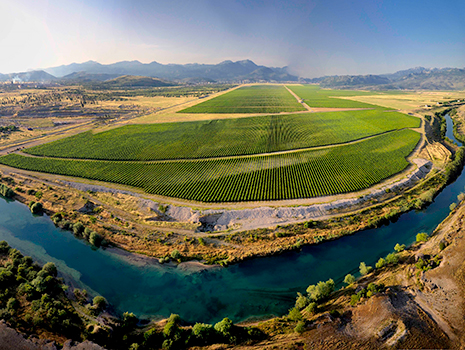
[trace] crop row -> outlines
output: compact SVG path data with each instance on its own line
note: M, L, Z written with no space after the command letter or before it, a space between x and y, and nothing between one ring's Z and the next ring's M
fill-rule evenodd
M130 125L95 134L88 132L28 149L24 152L39 156L82 159L117 160L139 160L144 161L170 159L190 159L266 153L334 144L346 142L396 129L418 127L420 122L418 118L395 112L388 112L376 110L333 112L267 116L178 123L169 123L146 125Z
M353 91L347 90L340 90L320 89L319 86L313 85L289 85L288 88L305 101L308 106L316 108L367 108L386 109L386 108L361 102L338 98L339 97L345 97L369 95L376 95L380 93L374 92Z
M0 163L18 168L35 171L80 177L123 184L141 188L150 193L165 196L205 202L224 202L274 200L305 198L349 192L367 188L402 170L409 164L405 159L419 141L420 135L412 130L402 130L385 134L356 143L317 150L303 151L267 156L257 156L202 160L161 162L128 162L73 160L21 156L17 154L11 154L0 158Z
M245 86L196 105L180 111L179 113L274 113L285 112L304 111L305 109L287 90L283 85L255 85L253 86Z

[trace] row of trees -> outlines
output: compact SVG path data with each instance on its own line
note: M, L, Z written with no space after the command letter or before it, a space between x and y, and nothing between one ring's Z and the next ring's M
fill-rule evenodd
M55 225L63 229L73 231L74 235L78 237L82 238L86 240L94 246L99 247L102 245L107 245L109 242L105 241L101 235L87 227L83 223L79 222L73 223L65 219L65 215L62 213L55 213L51 218Z
M263 339L264 335L258 328L252 327L237 327L229 318L225 318L214 325L201 323L197 323L191 328L181 328L182 319L178 315L172 314L167 321L161 333L155 327L144 333L144 338L140 345L142 349L156 349L160 348L167 349L180 349L193 346L204 346L217 343L238 344L250 340L258 340ZM137 347L133 344L133 348Z
M335 288L334 280L330 279L325 282L321 281L315 285L311 285L306 289L307 294L298 293L295 306L289 310L288 318L298 322L295 329L298 333L304 330L305 322L302 321L302 311L311 314L317 312L320 304L328 299ZM399 253L406 249L406 245L397 243L394 248L394 252L390 253L385 257L380 257L375 266L376 269L380 269L386 266L399 264ZM363 297L370 297L380 292L384 291L385 287L381 284L370 283L367 287L361 289L356 293L351 296L351 304L354 305ZM372 266L368 266L365 262L361 262L359 266L359 271L361 276L366 276L374 270ZM351 287L356 281L356 277L351 274L347 274L344 279L344 283ZM427 233L422 232L416 235L416 240L418 243L425 242L429 238ZM446 246L442 241L441 251Z

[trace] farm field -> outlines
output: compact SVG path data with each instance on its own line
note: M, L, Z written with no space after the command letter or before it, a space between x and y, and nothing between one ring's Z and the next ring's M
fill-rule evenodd
M306 110L283 85L255 85L251 86L245 86L229 92L225 94L198 104L180 111L177 113L269 113L292 112L304 111Z
M189 159L266 153L343 143L397 129L408 128L416 128L420 126L420 119L400 113L375 110L279 115L177 123L165 123L146 125L130 125L95 134L91 131L25 150L29 154L39 156L84 159L115 160L119 161L134 160L145 161L171 159Z
M385 109L387 108L362 102L339 98L337 97L346 97L378 95L380 94L376 92L355 91L351 90L334 90L322 89L317 85L288 85L287 87L297 95L304 100L304 101L309 107L322 108L370 108Z
M349 192L367 188L402 170L409 164L405 159L415 147L421 135L411 130L399 130L354 143L316 150L301 150L282 154L212 159L159 162L124 162L62 159L31 157L12 154L0 158L0 163L22 169L64 175L74 176L138 187L152 194L205 202L230 202L305 198Z

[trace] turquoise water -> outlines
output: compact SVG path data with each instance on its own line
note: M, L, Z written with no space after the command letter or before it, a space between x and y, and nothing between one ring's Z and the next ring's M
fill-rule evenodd
M340 283L347 273L357 273L360 261L373 265L378 258L391 252L396 243L412 244L418 232L431 232L449 214L449 206L463 190L465 185L465 177L463 173L456 181L443 190L429 207L420 211L412 211L403 215L394 223L316 246L304 247L301 252L291 252L278 256L251 260L225 268L218 268L195 273L184 271L174 266L160 265L155 262L147 264L132 263L120 255L100 249L96 251L84 241L77 239L68 231L58 230L47 216L33 216L26 205L0 199L0 240L6 240L12 246L42 262L53 261L66 276L70 276L78 287L103 295L119 312L132 311L140 317L150 317L167 316L171 313L178 313L186 321L215 322L227 316L237 322L255 316L283 315L293 305L297 291L304 292L308 285L331 278ZM449 127L447 136L457 142Z

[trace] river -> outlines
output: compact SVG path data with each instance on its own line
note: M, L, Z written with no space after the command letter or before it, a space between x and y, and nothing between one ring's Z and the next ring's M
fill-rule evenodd
M27 206L15 201L0 200L0 240L5 240L13 247L41 262L51 261L79 287L104 296L119 312L130 311L143 318L168 316L172 313L178 313L185 320L193 322L215 322L227 316L236 322L250 318L284 314L293 306L297 291L304 292L308 285L331 277L339 284L347 273L357 274L359 263L363 261L370 265L393 250L396 243L409 245L414 242L416 234L420 232L431 233L435 228L449 213L449 205L457 200L457 195L464 190L465 177L462 173L455 182L446 187L426 209L405 213L395 222L378 228L364 231L333 241L314 246L304 247L301 252L290 252L277 256L250 260L225 268L218 268L194 272L178 268L173 265L160 265L156 263L136 263L110 250L94 249L86 242L76 238L69 232L56 228L48 216L33 216ZM451 118L447 116L447 137L460 144L453 136Z

